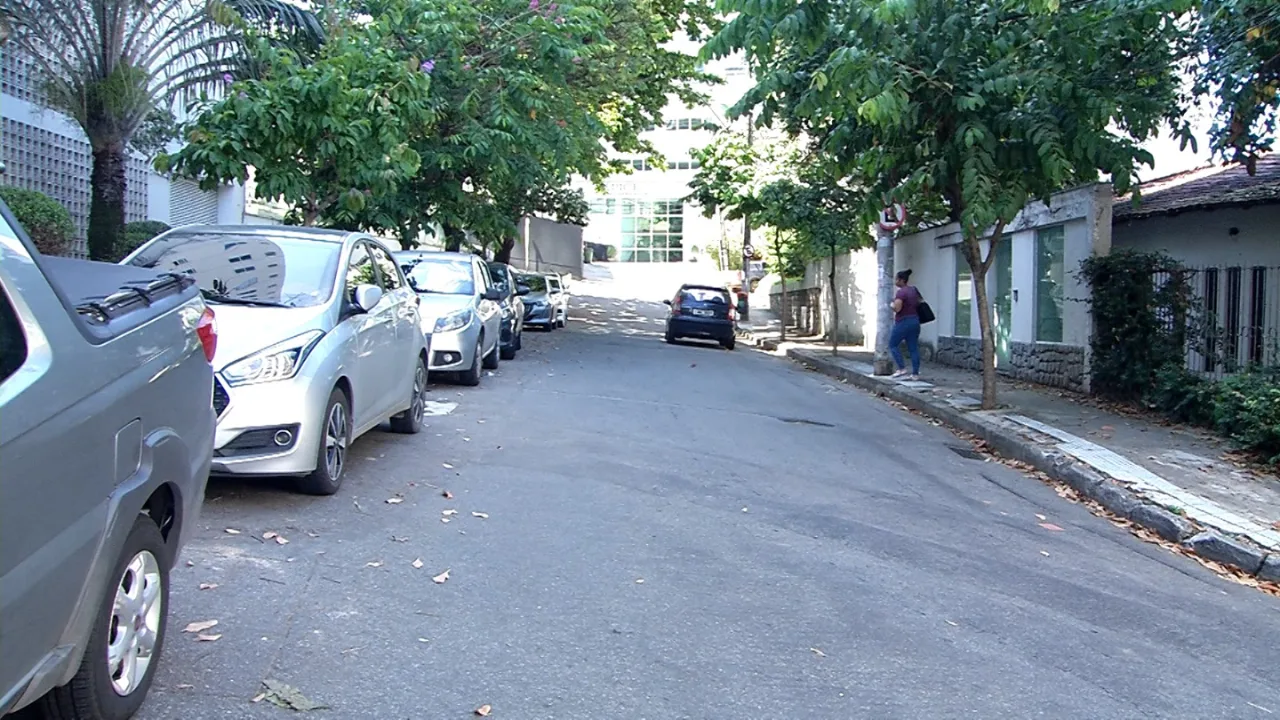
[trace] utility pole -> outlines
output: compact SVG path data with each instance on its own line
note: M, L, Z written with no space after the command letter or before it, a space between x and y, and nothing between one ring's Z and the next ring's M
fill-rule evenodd
M894 298L894 231L886 226L886 218L882 217L876 226L876 251L878 278L878 307L876 327L875 350L873 358L874 375L889 376L894 370L894 364L889 352L889 339L894 320L894 314L891 306Z
M754 252L751 242L751 219L749 214L744 213L743 244L742 248L741 269L742 282L741 291L749 298L750 281L748 271ZM747 116L747 145L749 151L753 146L753 137L754 117L752 113ZM742 303L740 313L741 319L745 320L749 319L749 299Z

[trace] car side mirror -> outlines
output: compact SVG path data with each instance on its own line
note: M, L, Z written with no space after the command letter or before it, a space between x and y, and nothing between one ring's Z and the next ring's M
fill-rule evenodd
M526 285L518 285L516 295L519 296L525 296L531 293L531 288Z
M665 299L662 301L664 305L671 306L673 302L669 299Z
M483 299L493 301L500 301L504 298L502 292L496 288L488 288L483 295Z
M366 313L370 312L376 306L383 296L382 288L368 284L358 285L352 294L352 304L360 311Z

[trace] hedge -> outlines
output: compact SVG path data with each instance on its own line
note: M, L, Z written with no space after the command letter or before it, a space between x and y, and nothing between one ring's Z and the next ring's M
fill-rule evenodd
M0 186L0 196L26 231L40 253L47 255L62 255L68 252L76 231L69 212L60 203L41 192L12 186Z

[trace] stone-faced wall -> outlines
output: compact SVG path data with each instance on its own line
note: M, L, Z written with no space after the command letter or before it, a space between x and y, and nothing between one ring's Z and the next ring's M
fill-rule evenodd
M1050 386L1062 387L1075 391L1083 391L1085 387L1085 351L1084 347L1055 343L1031 343L1012 341L1010 345L1011 366L1006 371L1015 378Z
M1084 347L1054 343L1031 343L1012 341L1010 345L1010 362L1008 366L998 368L1002 374L1021 380L1078 391L1085 391L1085 351ZM981 370L981 342L978 338L939 336L935 360L941 363L974 370Z
M973 370L982 370L981 339L966 337L939 336L935 356L937 361L941 363Z

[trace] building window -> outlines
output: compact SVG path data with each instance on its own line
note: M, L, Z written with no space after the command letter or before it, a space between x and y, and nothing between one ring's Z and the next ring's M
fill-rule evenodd
M1036 340L1044 342L1063 342L1063 308L1065 284L1065 257L1064 252L1065 232L1062 226L1036 230Z
M972 272L960 246L955 247L955 274L956 300L953 331L955 336L968 337L972 335L971 323L973 300Z
M679 262L683 260L683 203L679 200L664 200L654 201L629 199L621 201L621 228L619 260L625 262Z

